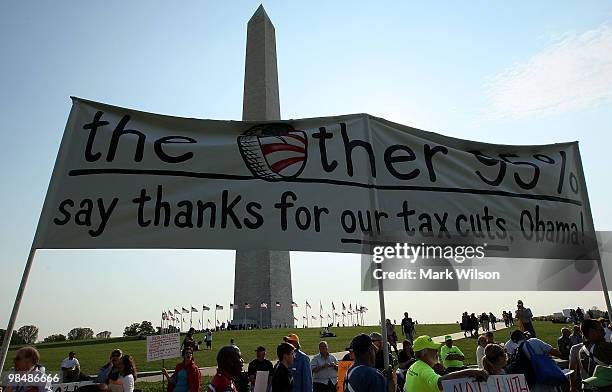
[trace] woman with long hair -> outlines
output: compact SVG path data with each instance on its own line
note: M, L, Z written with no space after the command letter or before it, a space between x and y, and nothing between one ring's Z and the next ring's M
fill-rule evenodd
M488 344L484 350L484 356L482 360L484 370L485 370L491 375L501 375L506 374L504 369L507 363L507 356L504 348L497 344Z
M123 355L119 361L119 372L120 376L116 382L109 384L109 386L112 392L133 392L136 379L137 379L137 372L135 362L132 356L128 355Z
M168 379L168 385L167 392L200 392L201 374L199 369L193 358L193 349L190 347L185 347L182 352L183 360L176 365L173 375L171 377L165 368L162 369L162 374Z

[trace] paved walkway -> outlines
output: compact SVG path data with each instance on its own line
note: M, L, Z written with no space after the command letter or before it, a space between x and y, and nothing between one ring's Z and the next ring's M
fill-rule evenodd
M149 374L151 375L139 376L137 381L150 382L157 382L162 381L162 376L160 372L147 372L143 374ZM202 376L214 376L216 372L216 367L202 367L200 369ZM453 340L457 340L464 339L464 332L457 332L450 334ZM443 343L446 335L442 335L431 338L438 343ZM343 357L348 352L346 351L332 353L335 357L339 359ZM499 326L495 332L506 329L503 325ZM308 356L312 359L315 355Z

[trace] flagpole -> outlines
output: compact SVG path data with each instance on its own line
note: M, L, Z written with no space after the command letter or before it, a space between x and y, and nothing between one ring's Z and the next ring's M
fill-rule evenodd
M190 329L192 328L193 324L193 308L190 304Z
M204 325L203 321L204 315L204 306L203 304L202 309L201 325L202 330L204 330Z
M246 304L244 305L243 320L243 327L246 331Z
M214 315L215 319L214 328L213 328L216 332L217 324L217 306L215 303L215 317Z
M308 321L309 323L308 316L308 302L306 301L305 311L306 313L306 328L310 327L309 326Z

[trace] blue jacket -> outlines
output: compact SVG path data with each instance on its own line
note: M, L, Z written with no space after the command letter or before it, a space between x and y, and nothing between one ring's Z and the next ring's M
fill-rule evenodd
M296 350L294 357L294 361L292 369L293 381L293 392L312 392L313 388L312 377L312 373L310 363L310 357L300 350Z

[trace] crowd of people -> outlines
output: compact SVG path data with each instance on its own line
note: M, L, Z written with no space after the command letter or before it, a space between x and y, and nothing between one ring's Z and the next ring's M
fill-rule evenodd
M299 335L292 333L287 335L276 345L276 364L267 358L267 349L261 345L255 349L255 357L245 371L241 351L232 339L229 345L220 348L216 354L217 371L205 388L207 392L251 392L259 377L267 376L262 382L267 384L267 392L335 392L341 379L343 390L351 392L428 392L441 391L443 381L468 377L483 381L491 375L524 374L531 392L576 391L612 391L612 356L611 327L608 320L583 317L572 329L563 327L556 347L536 338L531 311L518 301L516 314L503 319L511 327L513 318L519 328L512 328L507 341L497 341L495 335L503 332L495 331L491 325L493 319L488 315L489 331L479 321L478 326L485 332L477 337L476 366L466 363L466 355L455 343L452 335L444 336L444 343L437 343L428 335L415 336L415 323L406 312L401 322L401 349L394 323L386 319L388 351L384 349L384 336L377 332L356 335L346 348L348 352L340 359L330 352L328 342L322 339L318 346L318 353L311 359L301 348ZM101 367L95 379L94 391L133 392L137 375L134 358L117 349L112 351L108 362ZM198 345L193 338L194 331L190 330L182 344L182 358L171 373L166 368L161 371L168 384L167 392L202 392L200 370L194 358ZM40 364L40 356L34 347L23 347L15 353L14 370L44 374L45 369ZM80 379L80 365L74 351L60 365L65 378ZM37 386L38 390L8 388L8 392L46 392L45 386ZM563 372L557 364L567 361L568 371Z

